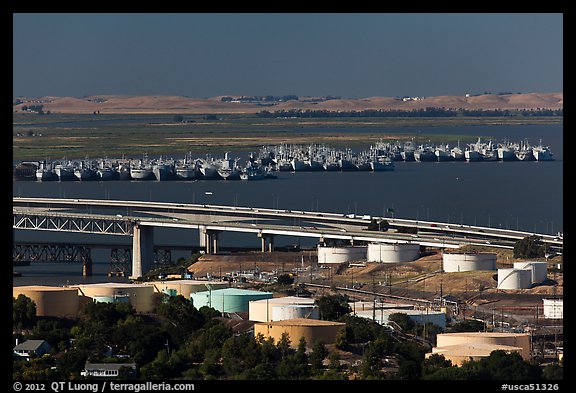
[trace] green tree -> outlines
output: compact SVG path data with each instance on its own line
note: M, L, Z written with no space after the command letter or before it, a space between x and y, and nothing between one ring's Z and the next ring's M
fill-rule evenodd
M315 303L319 308L320 319L325 320L336 321L341 317L351 312L352 310L348 303L348 297L344 295L324 295L315 301Z
M13 325L14 329L28 328L32 327L36 317L36 305L34 301L28 297L20 293L17 298L13 298Z
M480 332L485 331L486 326L485 322L476 320L471 320L467 319L469 320L464 320L460 322L456 323L448 329L451 332Z
M309 357L310 364L313 371L318 372L323 369L323 361L328 354L328 350L327 350L325 345L321 342L316 342L312 348L312 352Z
M543 370L543 378L546 380L563 380L563 368L561 365L557 364L550 364L546 366L545 366Z
M426 359L422 363L422 375L423 379L425 379L436 372L437 370L449 367L452 367L452 361L445 359L444 355L436 354L432 354Z
M392 321L396 323L402 328L403 332L408 333L413 331L416 326L416 324L407 314L403 313L392 313L388 318L389 321Z
M536 235L531 235L517 241L516 242L514 248L514 258L541 258L545 256L546 246L543 242L541 237Z

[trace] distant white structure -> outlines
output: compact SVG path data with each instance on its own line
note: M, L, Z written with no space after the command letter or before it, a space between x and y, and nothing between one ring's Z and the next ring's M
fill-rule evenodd
M508 268L504 269L498 269L498 282L497 289L529 289L532 285L532 271L528 269L523 269Z
M459 253L443 253L442 257L443 259L443 268L444 272L458 272L473 271L496 270L496 263L497 255L494 253Z
M352 247L354 246L344 247L336 247L318 246L318 264L332 264L347 263L355 261L366 261L367 247L365 246L360 246Z
M543 299L543 306L544 318L549 319L563 319L563 299Z
M410 262L419 258L420 254L420 244L410 243L369 243L367 251L367 260L370 262L394 263L405 262Z
M531 276L532 284L544 282L547 278L547 262L543 261L532 261L528 262L514 262L514 269L525 269L530 270Z

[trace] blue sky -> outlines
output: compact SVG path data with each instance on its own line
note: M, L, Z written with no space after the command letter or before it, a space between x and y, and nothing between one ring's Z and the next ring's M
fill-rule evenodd
M52 13L14 13L13 18L13 95L35 97L51 95L78 97L103 94L146 95L179 95L193 97L212 97L222 95L258 95L341 96L347 98L378 96L431 96L489 92L563 92L563 15L559 13L283 13L201 13L197 14L143 13Z

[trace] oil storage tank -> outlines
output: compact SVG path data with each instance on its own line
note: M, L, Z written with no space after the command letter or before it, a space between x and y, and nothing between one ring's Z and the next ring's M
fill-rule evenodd
M234 288L226 288L224 289L212 290L192 293L189 298L193 303L194 307L198 309L204 306L211 307L221 312L233 313L236 312L249 312L249 302L254 300L271 299L273 295L271 292L267 292Z
M505 269L498 269L498 282L497 289L527 289L531 287L532 283L532 271L527 269L503 268Z
M278 305L272 307L272 321L277 321L300 318L307 319L319 319L319 307L314 305L298 304L288 304L286 305Z
M173 296L181 295L187 299L190 299L190 294L192 293L205 291L211 289L221 289L230 287L230 283L226 281L215 281L201 280L184 279L178 280L157 281L146 283L153 286L156 293L161 293Z
M531 271L531 279L532 284L537 283L541 283L547 279L547 262L543 261L532 261L528 262L514 262L514 269L527 269Z
M362 261L366 260L367 246L332 247L322 246L318 246L318 264L326 264L335 263L333 264L345 263L362 260Z
M409 262L418 259L420 255L420 245L413 243L369 243L367 250L367 258L368 262L377 262L390 263Z
M304 337L307 347L311 347L318 342L322 342L325 344L332 344L336 342L336 337L341 330L345 329L346 324L341 322L297 318L279 321L267 322L256 322L254 325L254 334L256 338L260 333L265 337L273 337L275 344L281 340L283 333L287 333L290 340L290 346L294 348L298 347L300 338Z
M496 270L496 263L497 255L494 253L464 253L452 252L448 253L444 252L442 256L443 262L443 272L458 272L473 271Z
M318 309L313 298L307 297L285 296L266 299L249 301L249 318L251 321L264 322L274 321L298 317L305 318L319 319L319 314Z
M111 282L109 283L101 283L76 285L80 294L96 301L104 301L108 299L112 301L123 301L127 298L136 312L143 313L149 313L153 311L154 307L153 299L154 297L154 290L151 285L143 284L136 284Z
M42 316L66 318L76 318L79 310L79 303L78 290L74 288L51 286L15 286L13 289L13 297L17 298L21 293L36 303L36 316Z

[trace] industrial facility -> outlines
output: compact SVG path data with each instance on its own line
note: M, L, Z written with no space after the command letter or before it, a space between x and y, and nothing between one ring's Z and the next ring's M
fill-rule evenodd
M318 264L331 264L348 263L358 261L366 261L367 246L327 247L319 245L317 250L318 254Z
M224 289L220 289L197 292L191 294L190 298L195 308L199 309L204 306L211 307L223 313L248 312L249 310L249 302L251 301L265 299L272 299L274 293L268 292L231 288L226 288Z
M404 262L410 262L419 258L420 254L420 245L413 243L396 243L392 244L384 243L370 243L367 247L367 260L370 262L395 263Z
M44 317L76 318L79 310L79 302L78 291L76 288L72 288L49 286L15 286L13 289L13 297L16 298L21 294L25 295L33 301L36 305L36 315Z
M460 366L463 361L471 360L477 360L489 356L492 351L497 350L503 350L507 352L518 352L524 360L529 360L531 354L530 333L510 333L488 332L460 332L458 333L441 333L436 336L437 341L437 345L433 348L431 353L426 354L426 359L433 354L441 354L455 365Z
M222 289L230 287L230 283L226 281L219 281L197 280L185 279L183 280L157 281L145 283L153 286L155 293L163 294L173 296L181 295L189 300L192 293L204 291L211 289Z
M403 309L378 309L358 311L354 312L357 316L373 320L382 325L388 325L390 315L400 313L408 315L409 318L417 324L423 325L427 323L432 323L444 329L446 328L446 313L442 311L429 310Z
M452 272L478 271L491 270L496 270L496 263L497 255L494 253L467 253L449 252L451 253L444 252L442 256L443 264L443 271L447 273Z
M319 319L319 309L313 298L289 296L281 297L259 300L249 301L249 320L259 322L267 322L298 318L315 319Z
M308 347L312 347L316 343L321 342L325 344L332 344L336 342L336 337L341 330L345 328L345 323L311 319L297 318L285 320L269 322L258 322L254 324L254 334L256 338L261 333L265 338L272 337L275 343L280 341L283 333L287 333L289 337L291 347L295 348L298 347L299 341L303 336Z
M127 301L131 304L136 312L143 313L149 313L153 311L154 307L154 289L151 285L141 284L117 283L97 283L95 284L83 284L74 286L78 291L79 295L89 298L93 301L110 303Z

